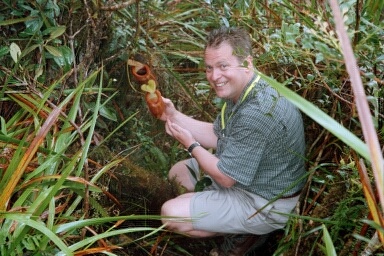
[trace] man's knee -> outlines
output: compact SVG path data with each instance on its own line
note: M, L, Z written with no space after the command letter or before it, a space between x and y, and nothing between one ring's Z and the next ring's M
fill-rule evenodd
M166 225L167 229L174 231L178 231L183 232L185 231L184 222L188 222L186 220L189 216L185 216L184 209L181 208L184 206L178 206L177 199L172 199L167 201L162 205L161 210L162 223Z
M167 201L162 205L161 210L161 216L171 216L171 208L172 210L171 203L172 199Z
M169 200L164 203L161 208L161 215L164 216L171 216L188 217L190 216L189 209L190 202L191 198L193 195L193 193L187 193L174 198Z
M192 179L192 177L189 170L187 166L189 161L188 159L176 163L170 170L168 176L169 180L174 181L178 184L182 186L186 191L194 191L195 184ZM180 192L183 193L185 192Z
M182 160L173 165L170 170L168 174L168 178L170 179L174 179L181 174L184 173L187 168L186 165L187 160Z

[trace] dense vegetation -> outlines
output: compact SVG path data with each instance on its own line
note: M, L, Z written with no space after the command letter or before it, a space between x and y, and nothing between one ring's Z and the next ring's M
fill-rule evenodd
M195 241L195 247L188 246L179 236L163 231L157 216L160 204L176 193L177 188L166 181L167 172L173 163L187 156L182 148L165 134L162 123L150 116L143 100L143 94L129 72L128 59L139 58L150 65L157 77L163 95L173 100L178 108L185 113L207 121L213 120L220 108L220 102L210 90L205 78L202 56L205 35L210 29L222 25L245 26L253 38L255 67L272 78L271 83L302 110L306 125L308 180L307 186L276 250L276 255L369 255L369 251L383 254L383 210L378 205L383 204L383 172L382 153L375 146L382 144L384 79L384 1L339 0L338 4L350 41L340 41L341 30L328 2L307 0L289 1L210 0L200 1L149 1L1 0L0 8L0 255L82 255L94 253L127 255L196 255L212 245L210 241ZM348 64L358 64L358 71L352 74ZM360 107L361 98L369 108L368 112ZM347 54L345 44L352 48L354 55ZM364 85L363 89L357 87L356 76Z

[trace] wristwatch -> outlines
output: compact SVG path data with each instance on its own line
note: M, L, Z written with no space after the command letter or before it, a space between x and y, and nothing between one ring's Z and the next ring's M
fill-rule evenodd
M195 147L201 146L202 145L198 142L196 141L190 145L187 150L191 157L192 157L192 152Z

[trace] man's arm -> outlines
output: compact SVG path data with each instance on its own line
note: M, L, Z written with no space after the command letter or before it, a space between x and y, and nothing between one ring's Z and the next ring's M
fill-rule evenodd
M216 156L212 154L205 149L201 147L197 147L193 149L192 153L193 157L197 160L200 166L206 174L207 174L219 184L224 187L228 188L233 186L236 182L235 180L223 173L218 169L217 164L219 160Z
M207 174L216 181L219 185L226 187L230 187L234 185L236 181L230 177L223 173L218 169L217 164L219 160L216 156L204 148L205 147L198 146L193 149L191 153L194 158L198 161L199 165L203 170ZM196 140L193 135L189 130L183 128L177 124L172 122L168 120L166 123L166 128L168 133L180 142L186 148L190 147Z

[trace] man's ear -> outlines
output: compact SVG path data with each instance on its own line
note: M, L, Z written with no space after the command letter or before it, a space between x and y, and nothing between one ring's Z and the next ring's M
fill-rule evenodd
M248 70L252 70L252 72L254 68L253 65L253 60L252 56L248 55L249 56L245 58L243 64L243 66L247 68Z

